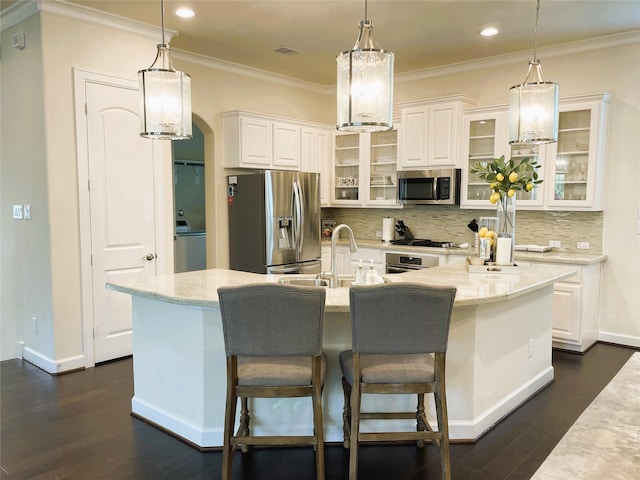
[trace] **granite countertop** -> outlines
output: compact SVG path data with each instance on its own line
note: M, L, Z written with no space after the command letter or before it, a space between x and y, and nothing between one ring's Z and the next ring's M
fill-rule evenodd
M600 253L571 253L556 249L552 249L551 251L542 253L523 251L515 251L515 260L551 263L579 265L586 265L603 262L607 260L607 256ZM474 252L473 248L444 248L422 247L415 247L403 245L388 245L379 240L361 239L356 239L357 245L364 248L372 248L381 249L387 251L399 251L428 253L442 255L473 256ZM348 246L349 244L347 239L340 239L338 244ZM324 241L322 245L329 246L330 241Z
M576 270L565 267L532 267L521 268L519 274L469 273L464 265L446 265L413 272L383 276L390 282L407 281L435 285L452 285L458 288L455 302L455 306L463 306L504 301L552 284L557 281L573 276ZM108 289L142 297L174 304L199 307L218 307L217 287L266 282L275 282L284 277L291 279L292 275L266 275L222 269L211 269L199 271L145 277L137 275L119 278L105 285ZM326 312L349 312L349 289L345 287L327 289ZM300 278L314 278L314 275L299 275Z

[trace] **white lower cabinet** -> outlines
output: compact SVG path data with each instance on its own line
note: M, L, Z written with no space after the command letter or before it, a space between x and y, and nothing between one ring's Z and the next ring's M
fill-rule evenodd
M352 273L350 269L350 250L348 246L336 246L336 256L337 274L342 275ZM330 272L331 268L331 248L329 245L321 247L321 266L323 272Z
M576 269L576 275L554 284L553 309L553 347L566 350L582 353L589 349L597 340L598 334L599 301L600 295L601 263L597 263L585 265L556 264L533 262L536 266L547 266L556 268L560 266ZM517 262L522 267L526 267L526 262Z
M440 265L449 264L465 264L466 262L466 257L468 256L452 255L447 255L445 256L440 256Z
M385 273L385 254L383 250L374 248L359 248L355 253L350 253L350 269L352 273L360 264L360 260L362 260L363 267L367 270L371 264L376 270L381 275Z

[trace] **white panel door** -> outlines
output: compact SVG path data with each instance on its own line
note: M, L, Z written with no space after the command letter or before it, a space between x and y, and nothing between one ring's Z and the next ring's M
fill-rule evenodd
M153 141L139 137L139 102L137 89L94 83L86 83L87 143L91 229L91 241L95 363L132 354L132 339L131 296L105 289L105 283L121 275L138 274L154 275L156 271L155 219Z

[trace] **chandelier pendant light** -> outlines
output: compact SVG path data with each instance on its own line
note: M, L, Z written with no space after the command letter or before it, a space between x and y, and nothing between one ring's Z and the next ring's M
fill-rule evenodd
M523 82L510 88L510 111L509 144L539 144L557 142L558 132L558 83L545 80L540 63L537 57L537 39L539 16L540 0L537 1L533 60L529 62L528 72Z
M157 55L154 62L148 69L138 71L141 115L140 120L140 135L145 138L171 140L192 139L191 80L189 75L174 68L172 64L169 45L165 44L164 19L164 0L161 0L162 20L162 43L157 45Z
M337 58L337 129L342 131L357 132L372 132L388 130L392 128L394 65L394 54L380 48L373 38L373 23L367 19L367 1L365 0L365 20L360 22L359 34L353 49L340 53Z

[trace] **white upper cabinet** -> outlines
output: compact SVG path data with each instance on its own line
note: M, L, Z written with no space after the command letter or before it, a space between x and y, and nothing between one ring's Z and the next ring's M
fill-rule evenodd
M400 142L401 148L398 163L398 170L415 170L447 166L456 167L460 166L460 142L462 127L462 110L475 106L476 100L470 97L462 95L433 99L434 100L406 103L400 104L402 128Z
M321 189L321 206L330 206L332 177L331 172L331 130L327 128L303 127L301 131L301 145L302 147L301 170L307 172L320 173Z
M528 158L542 165L538 170L539 178L544 179L545 148L540 149L526 145L516 145L510 146L508 142L508 131L509 113L506 107L499 108L492 107L480 109L474 109L463 114L464 135L463 150L464 165L462 169L461 208L487 208L496 209L495 205L489 202L490 191L488 183L471 172L471 168L477 163L487 164L503 155L516 161ZM542 208L544 200L543 186L535 187L531 192L517 191L517 208Z
M570 210L602 210L604 206L603 197L606 138L608 119L608 105L611 99L610 94L597 94L599 95L579 96L561 100L559 107L559 121L558 142L548 146L549 165L547 170L548 186L546 193L546 203L551 209Z
M398 142L399 128L397 124L395 129L368 134L368 139L366 143L368 154L368 161L365 161L366 173L366 178L368 185L366 192L365 203L369 205L392 206L398 205L397 196L397 174Z
M225 168L279 169L292 170L299 170L301 162L301 126L293 122L289 123L271 116L235 111L222 114L223 122L223 144L224 164Z
M273 122L272 126L273 138L273 166L276 168L291 170L299 170L301 165L301 128L300 126L279 122Z
M507 105L467 110L463 116L464 133L463 152L461 208L496 209L488 200L490 192L487 182L470 173L471 167L478 162L488 162L503 155L514 160L529 158L536 160L541 166L538 170L539 177L544 182L530 192L517 191L517 209L569 210L603 210L603 185L609 94L597 94L562 98L559 105L559 125L558 142L534 146L526 145L508 145L509 112Z
M333 179L333 193L331 205L360 207L364 206L399 207L397 200L397 184L398 128L383 132L367 133L352 133L334 132Z

